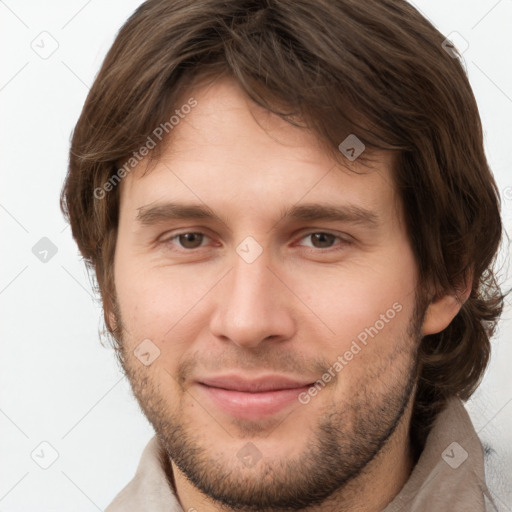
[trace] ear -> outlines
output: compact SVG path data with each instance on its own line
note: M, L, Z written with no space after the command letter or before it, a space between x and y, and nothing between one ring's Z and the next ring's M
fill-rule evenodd
M117 321L115 316L113 312L105 312L105 320L107 324L107 325L111 331L115 331L117 328Z
M423 336L438 333L445 329L459 312L462 306L469 296L471 291L473 273L468 271L463 287L449 293L445 292L434 296L426 310L422 331Z
M102 293L102 300L104 321L107 327L111 332L115 332L118 326L117 317L115 313L116 307L116 303L115 299L112 294L105 290Z

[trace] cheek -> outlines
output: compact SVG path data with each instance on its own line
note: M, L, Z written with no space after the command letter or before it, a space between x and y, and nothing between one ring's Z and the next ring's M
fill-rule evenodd
M310 292L308 304L322 321L310 316L309 327L302 324L304 330L314 331L315 351L321 353L331 366L327 371L335 374L336 378L334 387L336 399L350 403L362 393L379 395L395 383L403 383L408 373L415 341L409 338L408 329L414 309L414 296L409 290L410 278L400 277L368 270L367 272L351 274L345 278L340 277L336 280L317 280L315 290Z
M160 345L171 340L185 336L184 329L190 330L191 319L196 318L206 304L205 298L218 280L218 276L188 271L182 268L174 267L163 268L142 266L119 258L116 269L116 287L118 295L118 300L125 329L129 338L135 343L140 339L148 338Z
M381 353L392 350L396 339L405 333L414 309L414 288L415 280L414 265L403 251L399 258L397 254L387 256L380 253L378 258L337 268L320 268L313 273L303 273L296 277L288 276L294 290L308 308L302 307L311 329L316 332L319 344L325 339L326 348L334 358L348 350L353 340L369 341L378 340L376 350Z
M115 265L115 278L117 297L125 332L126 342L130 344L136 344L142 339L148 338L152 340L156 339L158 331L156 327L165 321L164 311L159 309L166 303L166 298L161 295L161 288L156 286L156 282L148 279L148 275L145 269L129 258L125 252L120 251L123 256L116 256Z

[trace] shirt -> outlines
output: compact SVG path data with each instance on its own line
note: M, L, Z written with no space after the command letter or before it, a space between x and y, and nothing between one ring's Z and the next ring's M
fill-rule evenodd
M462 401L453 396L436 418L428 435L422 452L408 479L400 491L385 508L382 512L499 512L485 482L484 450ZM143 452L134 478L118 494L104 512L184 512L167 479L161 460L166 454L155 435L148 443Z

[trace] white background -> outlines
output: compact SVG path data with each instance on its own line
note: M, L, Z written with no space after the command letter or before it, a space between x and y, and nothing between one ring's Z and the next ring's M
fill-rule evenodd
M0 217L2 248L0 271L1 344L0 377L0 512L90 511L103 510L122 487L131 479L152 429L140 411L110 349L101 346L97 332L102 326L100 305L94 295L84 266L59 209L59 194L66 171L70 134L77 120L89 88L118 29L140 2L136 0L90 0L46 1L0 0L0 47L3 51L0 72L1 134L1 162ZM510 233L512 213L512 65L512 0L418 0L414 3L446 36L456 30L470 45L463 55L484 123L486 152L502 193L504 222ZM510 298L497 336L493 341L492 361L480 388L467 406L480 437L491 440L500 460L512 471L512 380L510 366L512 359ZM50 238L58 252L44 264L31 251L42 237ZM53 450L39 444L46 440L58 453L57 461L46 470L39 467L30 456L35 449L49 461ZM46 49L58 44L56 51L45 60L31 48L44 36ZM503 493L497 498L512 511L511 499Z

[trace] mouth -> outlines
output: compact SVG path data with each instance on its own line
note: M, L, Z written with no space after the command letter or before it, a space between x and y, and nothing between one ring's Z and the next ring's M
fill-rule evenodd
M313 383L296 380L280 376L269 376L251 380L247 380L237 376L224 376L220 377L203 379L196 383L199 389L215 407L229 415L248 420L257 420L274 415L288 407L297 400L299 394L305 392Z

